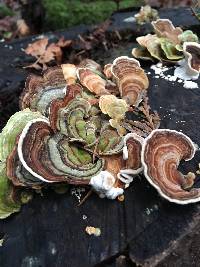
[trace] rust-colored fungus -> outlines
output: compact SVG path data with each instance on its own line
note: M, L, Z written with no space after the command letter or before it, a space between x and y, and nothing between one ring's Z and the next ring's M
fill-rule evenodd
M112 66L111 70L113 74L113 75L116 79L119 90L122 98L126 100L126 102L130 105L137 106L141 101L144 96L149 85L148 77L146 75L144 71L140 66L140 63L136 60L123 56L115 59Z
M186 175L182 174L178 169L181 160L188 161L192 159L196 151L196 147L189 137L188 137L182 133L173 130L163 129L157 129L152 132L145 140L143 144L141 157L145 176L150 183L156 188L160 195L169 201L174 202L180 204L186 204L195 202L200 201L200 189L195 188L189 189L192 185L194 181L195 176L190 173Z

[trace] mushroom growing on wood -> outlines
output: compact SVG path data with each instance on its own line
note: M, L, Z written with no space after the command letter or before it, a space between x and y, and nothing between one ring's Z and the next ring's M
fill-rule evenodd
M86 87L89 91L99 96L102 95L107 94L111 94L106 90L105 85L106 87L106 81L103 79L97 74L90 69L88 68L78 68L77 70L77 74L81 84Z
M140 158L143 138L134 132L144 134L140 128L145 130L145 137L154 129L154 121L150 114L148 103L144 98L149 80L137 60L126 57L118 57L112 64L108 64L103 68L97 63L87 58L78 65L64 64L60 67L49 68L42 76L31 75L27 80L25 89L20 98L21 111L12 116L0 135L0 161L3 165L3 179L5 175L5 185L13 185L23 190L29 188L37 190L49 185L53 188L58 184L90 185L100 195L113 199L122 194L124 190L142 169ZM132 124L127 122L127 115L133 115L136 120ZM140 101L145 102L140 106L136 108ZM1 219L1 199L0 195L0 217ZM18 208L10 212L18 211ZM126 154L124 159L122 154ZM7 212L3 216L7 216Z
M43 77L34 75L30 75L27 79L25 89L22 94L20 98L20 103L21 109L30 108L30 110L34 111L38 111L44 115L44 116L48 116L49 112L49 106L52 100L59 98L63 98L65 96L66 92L66 81L64 77L62 69L59 67L53 67L55 68L50 68L46 71L44 72Z
M148 77L147 76L144 71L140 66L140 62L135 59L124 56L123 56L116 58L113 63L111 69L111 71L117 82L121 96L129 105L137 106L141 101L149 85Z
M200 44L199 44L195 42L185 42L183 45L183 52L185 56L185 62L188 75L189 74L192 76L197 76L198 78L200 71Z
M188 80L192 79L194 80L198 79L200 71L200 44L195 42L185 42L183 45L183 53L185 57L183 60L179 61L179 63L180 67L177 67L175 70L175 75L180 78L184 80Z
M179 132L173 130L163 129L158 129L153 131L145 140L143 144L141 156L142 163L144 168L144 172L145 176L152 186L156 188L160 195L169 201L179 204L186 204L200 201L200 189L195 188L189 189L193 184L195 176L189 172L187 175L182 174L178 169L181 160L188 161L192 159L196 151L196 147L189 137Z
M123 167L125 167L119 171L118 177L122 182L128 184L132 182L133 181L133 177L137 175L142 172L143 168L143 167L141 163L141 155L142 145L144 141L144 138L135 133L128 133L124 138L123 157L123 158L125 162Z
M184 31L179 27L175 27L169 19L159 19L155 21L152 21L152 25L154 29L156 34L160 37L165 37L169 40L173 42L175 44L179 44L179 41L180 43L178 36Z
M69 142L65 136L59 133L54 135L47 119L36 119L29 122L23 130L20 136L18 146L18 152L19 158L25 169L35 177L45 182L61 182L65 181L72 184L88 184L92 176L96 175L103 169L104 163L103 159L98 159L94 164L92 161L92 156L85 150L76 146Z
M73 84L76 82L77 76L77 72L76 74L77 68L74 64L62 64L61 66L65 80L66 80L67 85Z

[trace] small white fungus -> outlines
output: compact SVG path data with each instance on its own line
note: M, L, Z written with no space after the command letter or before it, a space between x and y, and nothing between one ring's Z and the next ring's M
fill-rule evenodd
M196 82L190 81L185 81L183 87L189 89L193 89L198 88L198 84Z

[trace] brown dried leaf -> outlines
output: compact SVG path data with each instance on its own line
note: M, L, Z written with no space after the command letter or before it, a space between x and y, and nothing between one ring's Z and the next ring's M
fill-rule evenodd
M45 53L47 45L48 45L48 38L44 38L42 39L37 41L33 43L28 45L29 46L25 49L25 53L34 57L39 58L37 57L41 56Z
M70 40L65 40L62 36L57 43L52 43L48 45L48 38L44 38L35 42L31 44L25 49L25 53L34 57L36 57L37 61L33 64L27 67L31 68L40 69L42 68L43 70L47 68L46 64L55 59L57 64L61 64L62 60L63 53L61 48L68 47L73 42ZM39 65L41 64L42 66Z
M56 59L57 64L60 64L62 60L62 52L61 48L54 43L53 43L49 45L46 50L43 58L43 62L47 63L54 59Z
M72 44L72 40L65 40L64 37L61 37L57 43L55 44L59 47L64 48L68 47Z

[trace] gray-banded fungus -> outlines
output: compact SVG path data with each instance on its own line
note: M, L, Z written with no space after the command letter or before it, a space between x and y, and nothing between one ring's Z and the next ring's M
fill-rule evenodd
M136 175L141 171L140 155L143 138L131 132L134 132L146 136L154 129L154 120L151 116L147 102L144 98L148 84L148 79L137 60L126 57L118 57L112 64L108 64L103 68L97 63L89 59L84 60L78 65L64 64L60 67L49 68L42 76L32 75L28 77L25 89L20 98L21 111L12 116L0 134L0 219L20 209L22 200L16 202L10 198L10 192L15 186L24 192L29 188L37 190L49 186L53 188L61 184L90 185L99 195L112 199L122 195L125 189ZM131 124L127 117L131 112L136 120ZM136 109L132 106L137 106L142 99L144 103ZM27 201L28 197L23 198L23 203ZM144 119L140 122L141 114ZM125 159L123 157L123 147L124 149Z
M110 155L117 154L121 152L122 152L123 146L123 138L118 134L116 130L109 125L109 123L105 123L102 127L100 135L97 146L96 147L96 152L100 155Z
M185 43L190 42L194 42L198 47L198 37L192 31L188 30L184 31L179 27L175 27L170 20L166 19L159 19L151 23L154 29L155 34L149 34L136 38L136 40L140 46L132 49L132 55L136 58L140 58L146 60L151 60L156 59L162 62L168 62L175 63L186 56L184 52L184 48L183 47Z
M105 75L108 79L111 79L113 75L111 70L112 66L112 65L110 62L109 64L107 64L104 66L104 70L103 71Z
M36 119L27 124L19 138L18 147L18 152L19 158L22 164L27 171L37 178L45 182L61 182L65 181L74 184L88 184L92 176L98 174L103 168L104 164L104 160L100 159L93 163L91 155L83 149L69 143L67 138L59 133L54 135L49 123L46 119Z
M78 67L81 68L86 68L92 70L94 72L101 73L102 67L101 69L101 65L96 62L92 60L87 58L87 59L82 60L79 65Z
M108 90L106 90L106 81L97 74L92 71L91 69L85 68L78 68L77 71L77 75L79 79L81 84L86 87L89 91L99 96L101 95L110 94Z
M126 100L129 105L137 106L141 101L145 93L145 92L149 85L148 77L146 75L144 71L140 66L140 62L135 59L124 56L123 56L116 58L113 62L111 69L111 71L117 82L117 83L121 97Z
M103 114L107 114L111 119L109 120L110 124L113 128L117 129L119 135L123 136L126 132L126 130L120 125L122 120L125 118L125 115L128 110L128 106L125 100L121 99L118 99L116 96L112 95L104 95L100 97L99 102L99 107Z
M175 70L175 76L176 76L184 80L189 80L193 79L194 80L198 79L200 71L200 44L195 42L185 42L183 45L183 53L185 57L183 60L179 61L179 63L180 67L177 67Z
M96 126L94 122L88 119L89 117L89 113L92 107L90 103L85 99L81 97L82 87L78 84L68 85L68 91L66 96L62 99L57 99L53 101L50 106L50 121L51 127L54 131L54 132L58 131L71 139L71 141L78 141L83 142L89 145L94 143L96 139L96 135L95 134L96 130Z
M155 21L152 21L152 25L156 34L160 37L164 37L171 41L175 44L179 44L180 41L179 40L178 36L183 32L181 28L179 27L175 27L169 19L159 19Z
M16 145L13 150L8 157L7 160L6 166L7 176L12 182L15 186L23 186L30 187L34 189L39 189L42 187L43 183L41 180L34 176L25 169L19 159L17 151L17 145Z
M61 68L57 67L53 68L51 68L44 72L44 73L43 77L38 76L34 75L29 76L26 82L25 90L24 91L21 97L20 104L22 109L29 108L33 111L40 111L43 115L48 116L49 112L49 107L51 103L54 99L62 98L65 96L66 92L66 82Z
M181 160L188 161L192 159L196 151L196 147L189 137L188 137L182 133L173 130L163 129L158 129L153 131L145 140L143 144L141 156L142 163L144 168L144 172L145 176L150 183L156 188L160 195L169 201L174 202L180 204L186 204L200 201L200 189L195 188L187 189L192 186L194 177L190 172L188 175L183 175L178 169Z

